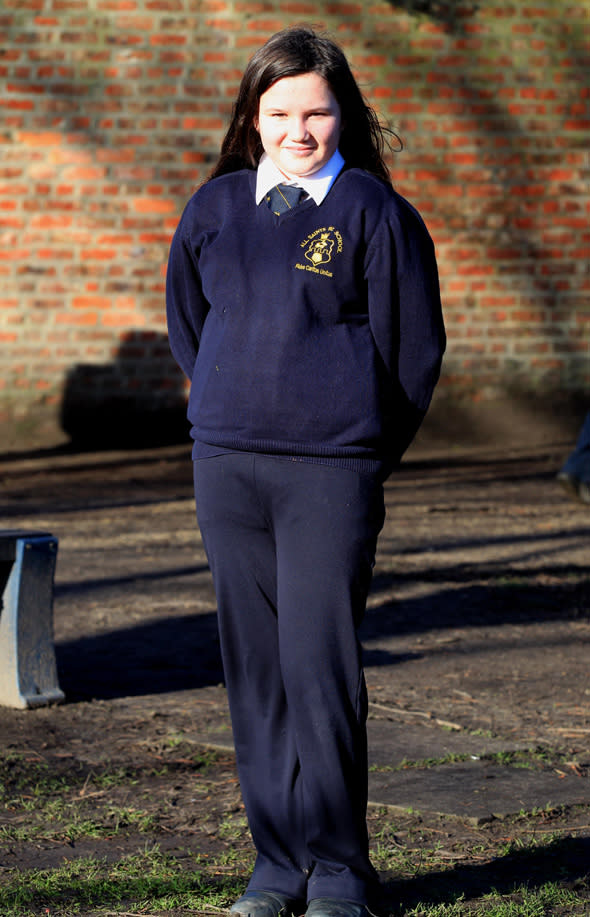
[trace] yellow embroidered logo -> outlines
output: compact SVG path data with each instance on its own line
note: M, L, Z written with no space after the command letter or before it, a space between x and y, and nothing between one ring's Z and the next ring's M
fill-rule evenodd
M342 235L332 226L319 228L310 234L300 244L300 248L304 250L304 256L308 263L299 263L295 265L297 269L332 277L333 272L323 267L332 261L333 254L342 253Z
M328 232L322 232L317 240L313 241L305 252L305 258L309 260L312 264L316 265L327 263L331 260L331 255L334 244L334 240Z

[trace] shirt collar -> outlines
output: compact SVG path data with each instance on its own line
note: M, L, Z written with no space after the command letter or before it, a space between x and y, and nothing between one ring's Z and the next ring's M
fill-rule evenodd
M295 184L302 188L314 200L317 205L321 204L344 165L344 159L337 149L332 157L321 169L309 176L289 179L281 172L265 152L261 157L257 171L256 194L255 198L257 205L261 202L270 189L279 183Z

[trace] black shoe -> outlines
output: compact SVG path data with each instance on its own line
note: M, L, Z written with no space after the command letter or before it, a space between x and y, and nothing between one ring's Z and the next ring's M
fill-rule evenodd
M343 899L323 897L313 899L309 902L305 917L368 917L369 912L365 905L355 902Z
M302 908L297 909L297 902L276 892L256 891L250 891L238 899L230 909L229 913L238 917L296 917L302 912Z

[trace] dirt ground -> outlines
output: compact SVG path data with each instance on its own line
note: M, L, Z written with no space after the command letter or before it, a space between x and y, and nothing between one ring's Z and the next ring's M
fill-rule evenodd
M57 665L66 704L24 712L0 707L0 754L22 754L80 782L106 765L136 771L145 809L157 815L156 834L162 849L214 855L230 843L248 847L248 838L228 840L218 828L229 813L242 813L232 754L224 751L196 767L195 750L214 744L228 724L217 643L214 596L194 514L189 448L178 446L131 453L72 453L62 449L0 456L0 526L51 531L59 540L54 612ZM534 446L523 442L503 447L414 451L386 486L388 517L380 542L372 593L362 631L372 719L430 730L433 750L448 732L484 746L546 750L537 765L586 782L590 768L590 682L587 671L590 636L590 508L566 498L554 478L569 448L565 441ZM91 855L115 858L145 842L131 830L122 838L12 845L0 850L0 868L53 867L69 857ZM577 877L587 870L590 812L587 805L560 806L557 798L545 818L547 830L567 830L573 840L564 857ZM443 816L423 816L422 825L437 830L450 852L479 829L443 806ZM467 891L508 880L512 867L488 873L472 854L454 872ZM487 825L488 837L505 837L507 826L499 819ZM399 836L409 838L414 822L398 812ZM389 759L395 765L409 756L398 739ZM545 861L520 863L523 873L546 869ZM408 878L402 897L409 903L417 892ZM370 815L376 827L382 814L376 801Z

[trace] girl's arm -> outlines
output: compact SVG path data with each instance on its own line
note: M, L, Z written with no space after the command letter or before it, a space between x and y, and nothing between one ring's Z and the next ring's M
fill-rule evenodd
M386 369L390 387L385 399L391 410L391 459L398 461L413 439L426 413L439 377L446 340L443 321L437 268L433 243L419 214L404 200L396 194L397 204L389 218L381 220L368 249L366 267L370 323L375 342Z
M209 307L203 294L198 265L198 252L191 240L190 234L185 232L182 220L172 240L168 263L166 279L166 307L170 349L176 361L188 378L192 378L203 326Z

